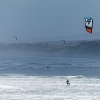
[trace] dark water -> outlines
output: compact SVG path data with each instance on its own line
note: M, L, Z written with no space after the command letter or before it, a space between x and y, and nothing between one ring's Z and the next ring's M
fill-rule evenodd
M100 75L100 59L84 58L72 58L56 57L30 57L28 56L20 57L16 56L18 57L4 57L0 58L0 74L4 75L9 74L16 74L33 75L39 75L54 76L52 75L57 76L76 75L80 75L92 77L99 77Z
M88 41L84 40L86 41L69 41L71 42L66 41L63 44L61 41L51 42L47 42L29 43L20 43L4 44L0 44L0 74L16 74L33 75L47 75L51 76L55 75L59 76L60 75L82 75L86 76L99 77L100 75L100 40L94 40Z

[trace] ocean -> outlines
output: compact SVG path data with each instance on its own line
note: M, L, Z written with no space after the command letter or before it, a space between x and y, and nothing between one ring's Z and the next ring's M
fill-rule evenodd
M0 44L0 100L85 100L83 99L90 100L99 100L100 96L100 56L99 58L100 52L100 40L93 40L89 41L83 40L85 41L64 41L66 42L60 41L31 43L17 43L3 44L5 43ZM67 86L66 81L68 79L70 83L70 86Z

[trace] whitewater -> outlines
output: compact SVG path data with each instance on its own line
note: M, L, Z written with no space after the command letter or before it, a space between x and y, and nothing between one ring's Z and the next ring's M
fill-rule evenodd
M29 43L22 43L4 44L0 44L0 100L85 100L83 99L90 100L99 100L100 96L100 59L99 55L100 55L99 51L100 47L100 42L99 40L96 40L92 41L66 41L64 44L63 41L49 42ZM71 86L67 86L66 81L68 78Z
M89 78L81 76L54 76L50 77L42 76L17 76L11 75L9 76L0 76L0 81L1 79L0 86L0 100L85 100L83 99L90 100L99 100L100 98L100 79L98 78ZM70 80L71 85L69 86L66 85L66 79L69 78Z

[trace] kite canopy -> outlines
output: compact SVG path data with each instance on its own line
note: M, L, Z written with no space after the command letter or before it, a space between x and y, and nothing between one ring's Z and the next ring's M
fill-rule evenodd
M90 17L85 17L85 27L87 32L91 34L92 34L93 23L93 19Z
M17 38L18 37L14 36L15 40L17 40Z

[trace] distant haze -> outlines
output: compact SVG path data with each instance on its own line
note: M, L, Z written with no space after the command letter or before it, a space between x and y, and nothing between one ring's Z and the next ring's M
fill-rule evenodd
M30 42L47 41L53 41L65 39L65 40L70 39L74 39L74 36L80 35L80 37L77 39L81 39L82 37L81 35L85 35L84 37L90 36L91 37L85 30L84 23L84 18L85 16L89 16L93 18L94 20L93 34L98 33L100 33L100 25L99 27L100 21L100 16L99 12L100 6L100 0L0 0L0 42ZM17 36L17 41L15 41L14 35L15 36ZM97 38L100 39L100 35L97 36Z

